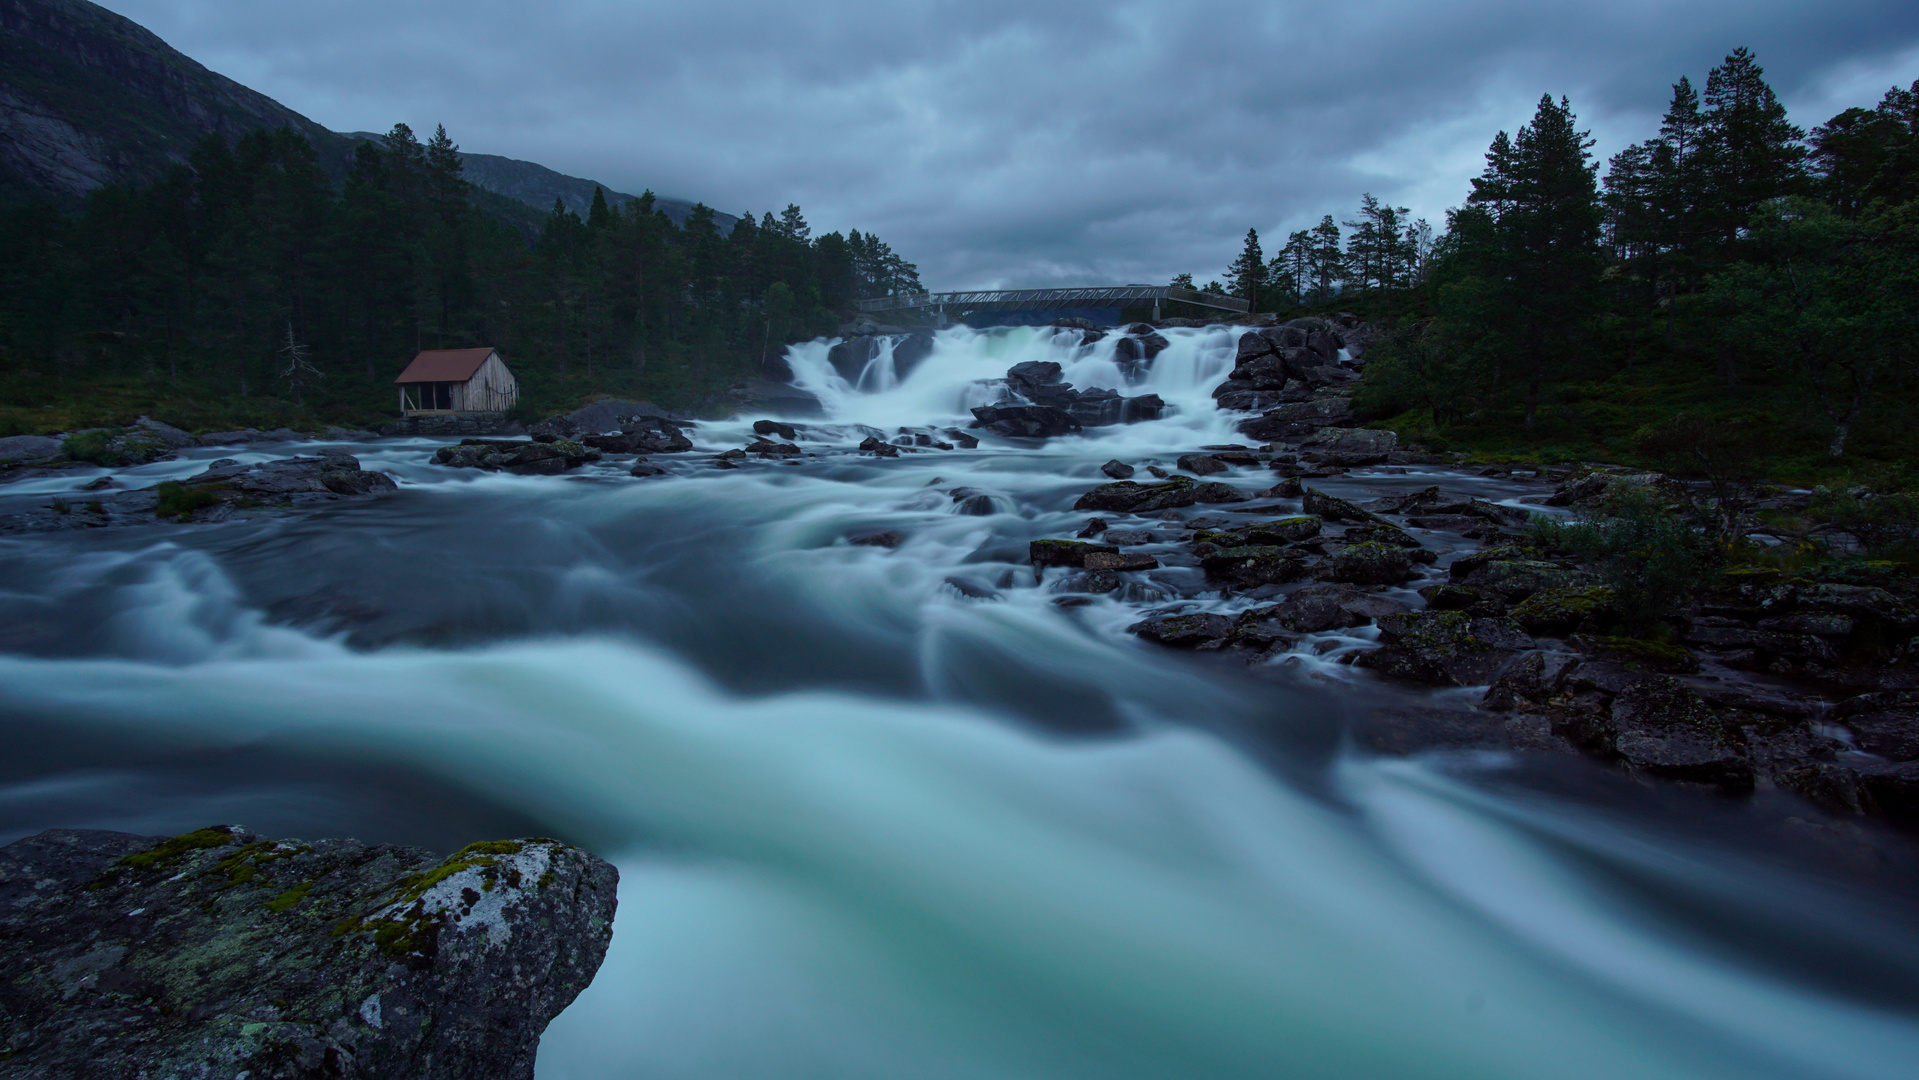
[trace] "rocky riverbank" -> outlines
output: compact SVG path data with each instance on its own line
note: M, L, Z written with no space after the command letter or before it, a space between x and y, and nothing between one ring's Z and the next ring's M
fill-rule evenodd
M0 1076L117 1080L131 1077L418 1078L530 1080L541 1032L591 981L611 940L618 874L612 866L585 851L545 839L476 843L447 858L409 848L345 840L277 841L221 826L167 839L99 831L51 830L0 848L0 951L9 973L0 997Z

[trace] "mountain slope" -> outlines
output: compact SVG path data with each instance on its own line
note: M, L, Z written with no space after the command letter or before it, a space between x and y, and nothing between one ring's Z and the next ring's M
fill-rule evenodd
M378 135L335 133L258 92L203 67L133 21L84 0L0 0L0 208L45 198L69 206L109 182L139 186L157 180L172 163L185 163L195 143L209 132L232 141L258 128L289 126L305 134L336 181L348 171L356 143ZM536 228L557 197L581 215L589 209L595 182L565 175L536 164L489 154L462 154L469 181L496 197L476 196L481 209L523 229ZM675 222L683 222L692 203L662 197L657 203ZM633 197L607 190L609 201L623 203ZM723 230L731 226L732 215L716 215Z

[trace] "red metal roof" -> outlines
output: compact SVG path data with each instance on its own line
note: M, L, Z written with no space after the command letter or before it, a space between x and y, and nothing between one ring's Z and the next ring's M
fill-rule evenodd
M431 382L463 382L471 378L496 350L489 348L421 351L396 380L396 384Z

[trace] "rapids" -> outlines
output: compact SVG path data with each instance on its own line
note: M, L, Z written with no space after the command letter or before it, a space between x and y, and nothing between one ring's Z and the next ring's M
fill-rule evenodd
M1079 347L1076 333L950 329L909 371L885 353L851 381L832 369L825 341L790 350L796 381L825 402L825 419L804 423L801 462L712 469L710 454L750 439L751 417L702 425L667 479L632 480L613 462L552 478L473 474L426 465L434 442L401 439L345 447L402 482L395 496L293 516L0 538L0 841L59 825L167 833L232 821L273 836L352 836L450 849L484 836L554 834L612 857L624 875L613 948L595 983L545 1034L541 1078L1352 1078L1889 1077L1919 1061L1919 936L1910 843L1763 792L1744 802L1633 782L1575 757L1431 753L1407 759L1367 756L1341 734L1353 709L1420 698L1308 653L1253 674L1231 659L1159 651L1126 634L1153 590L1068 608L1023 565L1029 539L1075 534L1087 515L1069 509L1108 458L1154 462L1235 437L1208 393L1232 366L1232 331L1164 330L1172 346L1129 386L1107 341ZM1024 359L1057 359L1074 384L1162 395L1168 418L1045 443L875 458L851 452L872 429L962 425L985 380ZM1342 495L1426 483L1509 501L1535 490L1522 483L1415 470L1362 472L1325 486ZM139 484L197 472L227 447L119 473ZM962 485L993 496L994 514L962 516L947 492ZM847 536L880 528L908 537L897 549L849 545ZM1242 468L1219 478L1254 491L1271 478ZM71 490L96 472L32 490Z

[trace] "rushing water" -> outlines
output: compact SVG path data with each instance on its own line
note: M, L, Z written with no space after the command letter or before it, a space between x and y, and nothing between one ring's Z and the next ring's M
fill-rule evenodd
M803 462L714 469L709 454L748 439L750 419L704 425L674 478L634 481L612 464L561 479L474 475L425 465L431 442L390 441L351 449L402 480L397 496L298 516L0 540L0 703L11 751L0 764L0 839L59 825L165 833L230 821L273 835L344 835L449 848L483 835L554 833L608 854L624 875L614 945L595 983L546 1033L541 1078L1891 1077L1919 1058L1919 940L1906 843L1766 794L1741 802L1630 782L1569 755L1368 757L1341 734L1351 711L1386 698L1419 704L1339 665L1340 639L1250 674L1234 659L1162 652L1124 633L1159 586L1068 608L1022 564L1028 539L1074 534L1087 516L1069 508L1111 456L1141 464L1233 438L1207 394L1232 363L1228 331L1167 331L1173 346L1128 388L1106 342L1083 348L1045 330L952 331L909 372L883 357L849 384L817 343L792 350L795 374L829 409L802 434ZM985 379L1024 359L1058 359L1072 382L1159 394L1177 409L1168 419L1045 444L873 458L850 452L870 428L961 424ZM1429 483L1510 500L1533 489L1467 477L1374 473L1327 485L1346 494ZM131 471L145 482L195 472L227 449ZM965 517L946 492L961 485L994 496L995 514ZM897 550L847 544L848 535L885 527L908 535ZM1199 570L1155 571L1169 601ZM1264 488L1271 475L1237 469L1228 482Z

